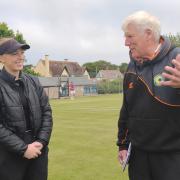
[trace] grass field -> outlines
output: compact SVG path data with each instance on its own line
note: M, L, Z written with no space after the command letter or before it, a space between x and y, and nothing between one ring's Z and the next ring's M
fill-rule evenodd
M127 172L123 173L117 159L117 148L116 144L117 126L117 121L122 100L122 95L101 95L103 96L89 97L80 97L73 100L68 99L58 100L52 100L51 103L53 111L54 125L52 137L50 145L49 160L49 180L128 180L127 176Z

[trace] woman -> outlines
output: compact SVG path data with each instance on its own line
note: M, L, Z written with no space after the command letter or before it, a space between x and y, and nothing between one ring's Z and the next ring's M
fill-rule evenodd
M25 57L23 52L31 47L26 44L21 44L12 38L0 38L0 61L4 65L2 70L0 73L0 155L0 180L47 180L48 151L48 145L52 129L52 114L48 99L44 91L37 78L26 74L22 72Z

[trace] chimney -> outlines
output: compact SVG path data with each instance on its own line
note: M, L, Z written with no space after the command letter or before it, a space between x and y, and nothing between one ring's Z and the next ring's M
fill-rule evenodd
M49 55L45 55L45 72L47 78L49 75Z

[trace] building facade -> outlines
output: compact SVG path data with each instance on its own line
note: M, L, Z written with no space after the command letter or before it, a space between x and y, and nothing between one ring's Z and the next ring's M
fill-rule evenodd
M35 67L33 67L33 70L38 73L42 75L40 76L47 77L78 77L87 76L89 80L90 78L89 74L86 68L80 66L77 62L71 61L70 61L66 59L62 61L52 60L50 60L48 55L45 55L44 59L40 59Z

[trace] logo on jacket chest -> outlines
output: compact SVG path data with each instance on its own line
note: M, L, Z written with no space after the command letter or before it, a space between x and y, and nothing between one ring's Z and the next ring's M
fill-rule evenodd
M163 74L156 74L158 75L154 76L154 82L155 86L161 86L161 82L165 80L165 78L161 75Z

